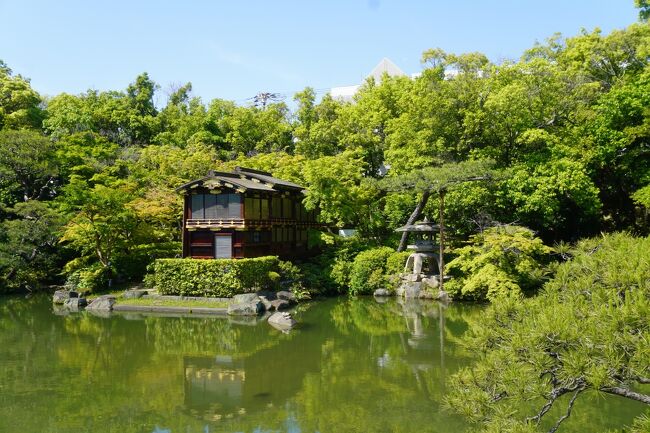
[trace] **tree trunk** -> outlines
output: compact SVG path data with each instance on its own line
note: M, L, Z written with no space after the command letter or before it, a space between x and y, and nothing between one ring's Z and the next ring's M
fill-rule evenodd
M439 250L440 282L439 286L441 291L444 290L444 231L444 201L445 191L441 189L440 193L439 216Z
M430 191L425 190L418 204L413 212L407 221L407 225L414 224L421 215L422 212L427 203L430 196ZM406 247L408 238L408 232L403 232L397 251L400 252L404 251Z

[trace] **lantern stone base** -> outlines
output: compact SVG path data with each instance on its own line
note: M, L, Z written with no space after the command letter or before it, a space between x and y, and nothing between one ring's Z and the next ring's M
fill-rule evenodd
M426 299L434 299L448 302L449 298L445 291L439 289L439 275L423 274L402 274L400 277L400 284L395 293L398 297Z

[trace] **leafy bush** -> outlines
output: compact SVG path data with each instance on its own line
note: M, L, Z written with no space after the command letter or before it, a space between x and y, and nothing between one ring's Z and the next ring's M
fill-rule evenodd
M447 265L448 274L454 277L445 287L453 298L467 300L491 301L504 296L521 296L522 292L540 287L548 272L545 266L552 249L548 247L527 228L516 226L492 227L471 238L471 245L456 250L457 257Z
M411 251L396 252L394 250L388 258L386 264L386 275L388 276L400 274L404 272L404 268L407 260L411 253Z
M129 254L125 255L116 255L112 265L121 281L138 281L146 272L147 267L156 259L161 258L180 257L181 249L181 242L171 241L169 242L162 242L137 245L130 250Z
M149 284L153 284L161 294L170 295L203 296L228 297L261 289L273 288L280 272L280 263L277 257L264 257L244 259L213 259L209 260L193 259L157 259L151 267L152 277L147 279Z
M389 258L395 251L388 247L379 247L359 253L355 258L350 271L350 282L349 291L350 295L369 294L380 288L385 288L388 283L386 276L386 265Z
M305 287L302 269L290 261L279 261L278 270L279 273L271 272L272 278L276 283L276 287L283 290L289 290L299 299L309 299L314 292L310 287ZM276 274L278 278L274 278Z
M69 275L64 286L72 290L84 292L85 291L94 292L105 289L107 287L110 274L110 269L105 267L98 263L96 263L89 266L83 267L76 270Z

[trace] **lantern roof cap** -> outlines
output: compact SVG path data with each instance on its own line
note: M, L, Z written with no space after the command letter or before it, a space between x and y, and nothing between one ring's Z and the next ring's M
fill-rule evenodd
M396 232L414 232L419 233L426 232L437 232L440 230L440 226L431 221L430 222L426 216L424 220L416 222L413 224L408 224L397 229L396 228Z

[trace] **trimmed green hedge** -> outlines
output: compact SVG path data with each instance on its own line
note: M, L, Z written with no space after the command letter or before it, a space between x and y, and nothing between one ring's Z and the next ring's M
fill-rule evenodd
M279 258L272 256L258 258L240 259L158 259L150 267L150 274L146 280L157 289L160 294L169 295L198 296L231 297L235 295L273 287L276 283L279 267Z

